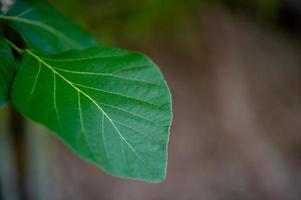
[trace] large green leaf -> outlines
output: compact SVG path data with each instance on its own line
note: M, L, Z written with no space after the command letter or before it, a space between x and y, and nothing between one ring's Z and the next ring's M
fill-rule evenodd
M26 116L35 121L42 123L54 131L80 156L100 166L106 171L113 175L157 182L163 179L166 173L167 147L172 114L171 113L171 100L169 90L163 77L155 64L145 56L123 50L107 48L92 48L82 51L72 51L50 57L44 57L27 50L24 56L23 63L14 83L12 95L13 102L17 109Z
M1 60L0 69L0 107L2 107L7 102L9 98L9 94L14 76L14 70L15 64L13 55L9 46L2 35L0 35L0 62Z
M13 4L7 13L2 13L6 15L0 16L0 20L3 20L9 24L13 28L17 30L26 42L30 48L36 51L43 53L55 53L62 52L66 50L86 48L87 47L95 46L95 41L90 37L84 33L80 30L51 6L45 2L31 3L28 1L17 0L15 4Z

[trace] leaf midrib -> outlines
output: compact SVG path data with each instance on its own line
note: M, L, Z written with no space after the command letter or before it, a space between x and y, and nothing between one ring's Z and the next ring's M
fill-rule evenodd
M122 140L122 141L126 143L126 144L140 160L144 163L146 163L145 162L135 149L125 138L121 133L115 124L113 119L111 119L109 115L105 112L95 100L87 94L77 87L70 81L62 75L56 71L53 67L46 62L37 55L33 53L33 52L29 50L25 50L26 52L49 69L55 74L57 75L72 87L78 92L82 94L92 102L103 114L110 122Z

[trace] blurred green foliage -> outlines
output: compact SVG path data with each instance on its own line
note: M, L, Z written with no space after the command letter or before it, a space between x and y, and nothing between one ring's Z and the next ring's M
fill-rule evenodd
M95 34L100 35L99 42L110 43L115 43L116 36L128 39L143 38L147 38L156 30L164 30L176 23L183 21L189 16L197 11L204 2L196 0L180 0L176 1L172 0L101 0L103 1L89 0L84 1L76 0L67 0L63 1L55 0L50 1L58 8L74 20L75 22L80 24Z
M280 0L258 0L257 3L258 16L262 17L266 20L272 23L274 23L277 21L279 8L280 6Z
M157 31L169 31L173 30L171 27L178 24L187 24L193 16L197 15L205 8L210 6L223 5L232 10L247 11L253 15L266 21L272 22L277 19L279 0L197 0L84 0L66 0L62 1L58 0L50 0L54 5L68 16L74 21L82 26L87 30L93 33L102 44L114 44L118 38L129 40L137 40L135 39L145 40Z

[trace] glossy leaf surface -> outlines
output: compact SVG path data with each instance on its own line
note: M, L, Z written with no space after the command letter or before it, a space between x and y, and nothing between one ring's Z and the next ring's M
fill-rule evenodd
M12 97L15 107L26 116L33 120L43 124L55 132L81 157L96 164L112 175L156 182L160 181L165 177L166 171L168 136L171 123L171 100L169 90L161 73L155 64L148 58L139 54L117 49L107 48L92 48L82 51L70 51L62 54L49 57L44 57L27 50L24 56L23 63L14 83Z
M13 55L9 46L2 35L0 35L0 62L1 60L0 69L0 107L4 106L7 102L9 99L9 94L14 76L14 70L15 64Z
M95 46L95 41L89 36L82 32L79 28L74 25L67 19L63 16L55 9L47 3L43 2L31 3L28 1L17 0L15 4L11 5L7 13L1 13L5 16L0 16L0 20L4 21L10 25L13 28L18 31L29 47L38 52L44 53L55 53L62 52L67 50L76 49L80 49Z

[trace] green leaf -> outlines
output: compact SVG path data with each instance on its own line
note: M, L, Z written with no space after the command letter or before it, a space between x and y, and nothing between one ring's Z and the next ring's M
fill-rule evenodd
M82 32L79 28L74 25L51 6L47 2L30 3L27 1L18 0L9 10L4 16L0 16L0 20L3 20L10 25L10 26L18 31L29 47L38 52L45 53L55 53L62 52L67 50L76 49L81 49L89 47L95 46L95 41L89 36Z
M171 110L171 100L169 90L163 77L155 64L145 56L123 50L108 48L91 48L83 51L72 51L62 54L49 57L44 57L27 50L22 64L13 86L12 99L17 109L26 116L35 121L40 122L54 131L81 157L96 164L112 175L156 182L161 181L166 175L167 147L172 115Z
M14 76L14 72L15 62L11 50L9 46L2 35L0 35L0 58L1 62L0 69L0 107L4 106L9 99L9 95L12 83Z

